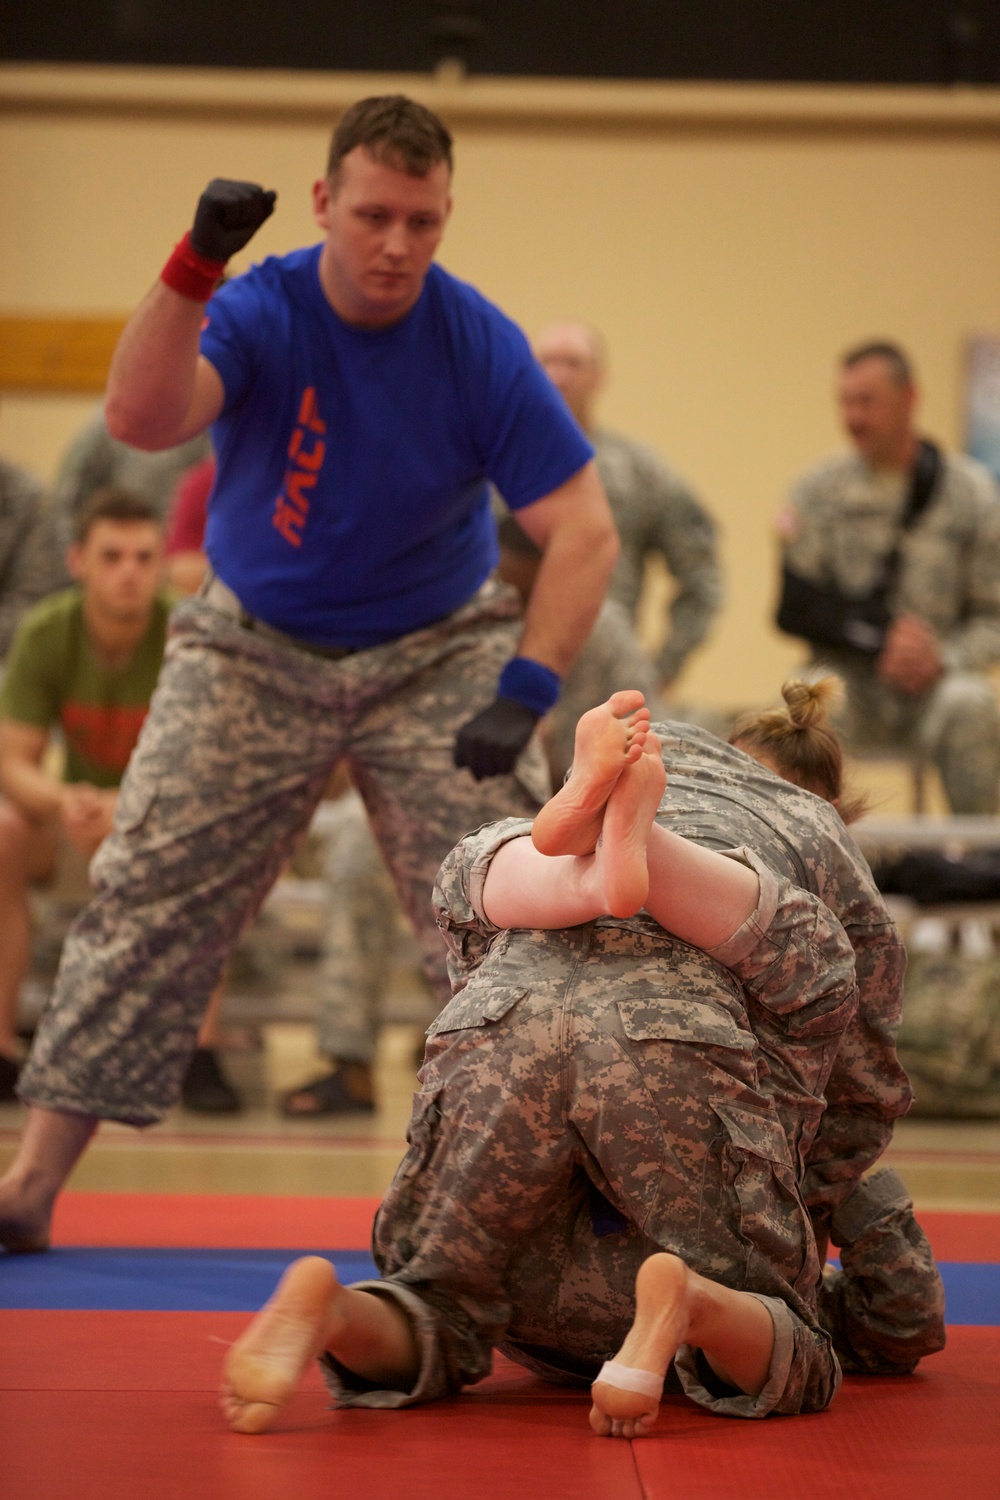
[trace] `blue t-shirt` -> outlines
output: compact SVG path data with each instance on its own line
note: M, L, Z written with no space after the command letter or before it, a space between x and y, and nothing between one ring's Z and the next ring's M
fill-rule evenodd
M249 612L278 628L315 643L361 648L408 633L456 609L474 593L495 565L497 553L487 480L492 480L514 511L547 495L584 466L593 451L515 325L473 288L432 265L417 303L399 323L377 331L346 325L330 307L319 281L320 245L265 261L221 288L209 302L200 348L224 381L226 404L212 431L219 468L208 511L206 549L214 571L236 592Z

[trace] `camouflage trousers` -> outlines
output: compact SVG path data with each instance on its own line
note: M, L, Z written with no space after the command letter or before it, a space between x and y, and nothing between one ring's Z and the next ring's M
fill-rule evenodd
M20 1096L30 1104L138 1124L154 1123L177 1100L205 1005L237 937L258 908L307 825L336 761L346 756L442 1003L448 994L444 948L431 911L431 893L438 865L464 831L513 811L530 817L548 790L541 748L531 743L514 775L477 782L451 764L456 728L493 699L500 669L515 649L520 605L513 591L491 580L463 608L426 629L337 660L315 656L251 630L199 599L175 610L165 662L143 731L122 784L114 828L90 867L95 894L67 938L55 988L20 1080Z
M839 653L832 653L829 663L844 679L848 690L842 727L850 749L859 752L889 748L930 761L938 770L953 814L997 814L1000 797L1000 711L988 679L973 672L948 671L928 693L915 698L897 692L879 680L872 666L857 663L853 655L842 660Z
M362 800L351 790L335 804L330 814L324 868L326 903L317 1025L317 1047L325 1057L371 1064L374 1060L382 1003L388 989L400 928L401 910L386 864L376 844ZM429 993L423 1024L429 1024L439 1007Z
M913 1215L913 1204L896 1172L886 1167L862 1180L831 1218L831 1236L840 1249L841 1270L826 1266L819 1294L819 1315L824 1327L830 1331L843 1368L850 1373L901 1374L910 1372L922 1357L940 1350L945 1346L944 1289L929 1242Z
M814 1296L819 1268L807 1213L798 1193L795 1154L763 1085L752 1036L732 1019L740 989L719 962L686 946L623 923L603 922L561 932L501 934L476 974L432 1025L408 1134L409 1148L375 1222L375 1256L384 1280L358 1284L360 1289L395 1298L413 1322L422 1356L420 1374L409 1392L374 1389L328 1356L323 1363L328 1383L340 1405L398 1407L444 1395L487 1375L494 1346L551 1378L588 1381L618 1349L634 1315L634 1281L639 1262L656 1249L675 1251L694 1271L759 1297L773 1319L774 1349L767 1383L758 1397L714 1389L693 1348L680 1349L674 1367L688 1396L719 1414L751 1417L824 1408L841 1378L829 1336L816 1323ZM576 1254L578 1236L588 1231L590 1190L595 1189L635 1226L642 1240L590 1233L588 1254ZM779 952L753 918L745 941L785 976L806 958ZM825 952L847 1012L852 1010L850 966L835 941Z

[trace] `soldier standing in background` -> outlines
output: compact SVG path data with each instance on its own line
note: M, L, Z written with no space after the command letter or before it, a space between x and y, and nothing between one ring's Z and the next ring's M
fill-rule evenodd
M848 687L844 731L850 749L893 748L936 764L954 814L996 814L1000 773L1000 714L983 669L1000 661L1000 494L985 468L963 455L942 454L918 437L913 423L917 394L909 360L895 344L869 343L850 351L842 361L838 396L843 423L856 451L829 459L800 479L779 519L786 578L780 620L782 629L809 639L814 661L835 669ZM799 588L811 589L827 622L797 624L784 617L790 575ZM918 466L929 461L938 469L923 507L909 525L904 524ZM884 585L885 622L880 625L872 613L858 623L853 614L877 600Z
M669 632L656 661L662 691L671 689L691 652L703 642L723 599L722 571L718 560L716 524L687 484L650 449L632 439L596 425L595 402L606 376L607 363L604 342L598 332L581 321L566 321L548 325L534 342L536 355L593 444L598 469L621 540L621 554L609 586L609 599L621 602L634 622L642 589L646 557L660 555L677 587L669 608Z

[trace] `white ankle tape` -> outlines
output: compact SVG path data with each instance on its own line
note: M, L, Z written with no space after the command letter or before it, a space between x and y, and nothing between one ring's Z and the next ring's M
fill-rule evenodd
M636 1369L613 1361L607 1361L602 1367L596 1380L620 1389L648 1396L659 1401L662 1394L664 1377L648 1371Z

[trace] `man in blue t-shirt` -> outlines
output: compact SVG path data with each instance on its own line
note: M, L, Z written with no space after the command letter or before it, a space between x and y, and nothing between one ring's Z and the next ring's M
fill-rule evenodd
M320 245L267 260L215 292L228 262L273 210L275 195L251 184L214 179L200 200L193 226L126 327L112 363L105 413L114 437L149 450L179 444L210 426L219 466L205 534L211 573L199 596L177 610L161 682L120 794L115 827L92 868L96 896L68 939L55 993L18 1086L31 1112L17 1160L0 1183L0 1242L16 1250L45 1246L53 1199L100 1117L149 1124L177 1098L204 1004L238 933L256 909L308 821L334 764L346 759L423 950L426 969L443 1001L449 992L429 897L438 864L464 831L507 814L530 816L547 791L533 726L549 708L599 609L619 545L589 445L513 324L475 290L432 264L451 206L451 139L441 121L424 108L396 95L355 104L335 130L326 174L312 189ZM497 553L487 483L493 480L544 557L528 610L492 576Z

